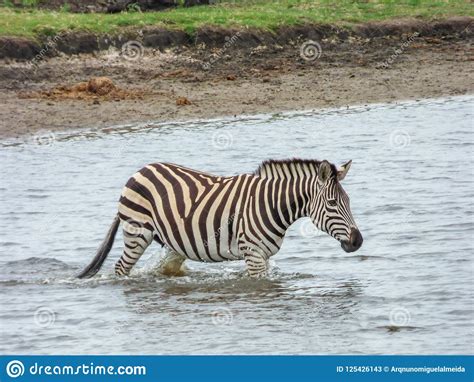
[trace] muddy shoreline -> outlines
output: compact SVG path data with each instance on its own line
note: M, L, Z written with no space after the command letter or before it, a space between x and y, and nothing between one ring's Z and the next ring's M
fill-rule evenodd
M183 120L330 107L473 93L473 26L471 18L457 18L429 23L413 20L401 20L397 22L359 25L350 32L329 26L287 30L279 35L233 30L204 30L199 32L192 44L156 37L155 46L149 44L143 34L136 40L139 44L135 56L124 56L123 50L111 45L108 49L70 55L52 48L32 65L31 59L0 59L0 138L10 138L39 132L111 126L118 124ZM129 98L95 96L79 98L48 96L57 87L69 86L103 76L110 78L116 86L142 96ZM318 43L315 55L308 58L301 54L301 45L310 40Z

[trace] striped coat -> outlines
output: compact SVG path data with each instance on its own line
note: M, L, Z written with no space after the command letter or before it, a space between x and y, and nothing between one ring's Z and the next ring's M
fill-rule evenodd
M286 231L293 222L303 216L310 216L315 209L318 190L333 181L332 194L339 189L340 172L326 161L304 160L270 161L262 163L255 173L224 177L204 173L174 164L160 163L147 165L132 176L126 184L120 197L118 215L111 229L116 231L120 220L123 224L125 250L116 266L116 274L127 274L153 239L170 250L171 260L179 267L185 259L207 262L217 262L231 260L245 260L251 275L260 275L266 272L268 258L279 251ZM81 277L90 276L101 264L84 271ZM321 163L327 173L327 181L321 182ZM355 227L350 211L345 218L350 226ZM112 241L116 232L112 232L104 242ZM350 242L351 227L347 227L347 238Z

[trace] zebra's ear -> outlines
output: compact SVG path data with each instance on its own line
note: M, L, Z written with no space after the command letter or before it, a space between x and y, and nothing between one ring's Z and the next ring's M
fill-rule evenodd
M349 160L347 163L343 164L339 170L337 172L337 179L340 181L342 181L346 176L351 166L352 160Z
M325 183L330 176L331 176L332 170L330 165L328 161L324 160L320 163L319 167L318 178L322 183Z

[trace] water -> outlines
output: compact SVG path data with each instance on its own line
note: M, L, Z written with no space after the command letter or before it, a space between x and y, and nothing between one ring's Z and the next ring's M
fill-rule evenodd
M304 113L162 125L158 128L133 126L74 134L41 135L24 143L4 141L1 148L0 223L1 238L0 255L0 353L145 353L149 354L218 353L318 354L323 353L473 353L473 155L472 96L455 98ZM352 158L354 163L344 183L351 200L353 213L366 241L360 251L346 255L334 239L314 232L307 220L299 220L288 233L280 253L274 257L269 278L255 281L245 277L244 263L204 264L187 261L189 270L186 277L168 278L155 273L161 249L155 244L150 247L129 278L121 279L113 276L113 264L121 254L121 235L99 275L91 280L75 280L74 275L90 261L113 219L122 186L133 172L149 162L170 161L218 174L232 174L253 171L263 159L293 157L325 159L341 164Z

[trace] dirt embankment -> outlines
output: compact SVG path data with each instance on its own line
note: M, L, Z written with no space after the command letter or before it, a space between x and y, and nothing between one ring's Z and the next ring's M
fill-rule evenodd
M472 73L474 24L472 18L457 18L430 23L416 20L403 20L359 25L350 30L328 25L285 28L276 33L242 30L202 29L191 37L184 32L147 29L140 33L132 31L116 36L93 36L80 33L62 35L45 49L45 44L16 39L0 40L0 53L4 58L0 67L0 137L12 137L44 130L50 131L86 127L99 127L117 124L153 121L178 120L289 110L296 110L469 93L473 91ZM95 77L107 77L109 94L99 94L90 89L90 80Z
M108 35L100 35L84 32L65 32L56 36L39 36L36 40L12 37L0 37L0 58L10 58L22 60L33 60L39 56L42 59L56 56L62 53L69 55L102 51L112 48L121 49L128 41L139 41L143 47L162 50L174 47L194 47L198 46L215 47L221 47L232 38L238 34L238 38L232 45L233 49L249 49L261 46L285 46L303 40L310 39L316 41L331 40L338 43L342 43L356 39L364 39L391 38L399 39L415 33L421 38L446 38L447 36L459 38L468 38L473 36L473 18L467 17L455 17L447 20L428 22L414 19L406 20L396 20L388 22L376 22L344 27L332 25L310 25L287 27L283 27L274 32L249 29L237 30L239 29L201 28L196 33L190 34L180 30L173 30L151 27L145 27L141 29L125 29L120 33Z

